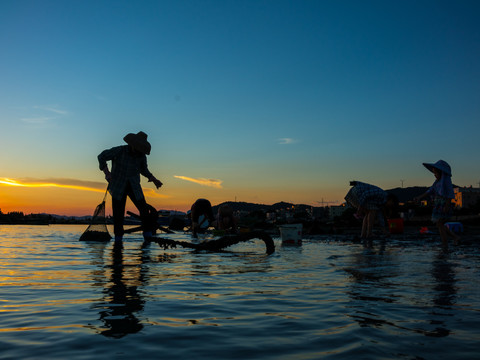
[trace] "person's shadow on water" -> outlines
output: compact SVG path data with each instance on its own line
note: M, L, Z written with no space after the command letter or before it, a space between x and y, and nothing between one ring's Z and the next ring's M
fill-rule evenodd
M142 298L138 290L138 286L141 282L132 282L125 278L125 268L123 256L123 244L120 242L115 242L112 248L111 259L111 268L110 281L106 283L104 290L105 300L103 304L103 309L99 312L100 317L106 328L100 331L101 334L108 337L120 338L128 334L136 333L144 327L136 315L143 310L145 301Z

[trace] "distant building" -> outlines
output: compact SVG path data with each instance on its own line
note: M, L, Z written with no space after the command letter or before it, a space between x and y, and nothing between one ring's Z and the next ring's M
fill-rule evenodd
M327 216L326 215L327 212L325 207L314 207L312 213L312 218L318 220L323 219Z
M277 214L274 212L270 212L266 213L266 218L267 222L271 223L275 223L275 222L277 219Z
M471 187L462 187L454 188L455 199L454 200L455 206L458 208L467 208L475 206L480 200L480 188L475 188Z
M342 204L337 206L331 206L327 209L329 209L329 217L330 219L334 219L335 217L343 215L344 212L347 208L345 203Z

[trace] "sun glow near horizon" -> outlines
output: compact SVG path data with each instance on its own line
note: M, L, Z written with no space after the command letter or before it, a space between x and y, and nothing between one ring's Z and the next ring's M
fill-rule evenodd
M38 180L33 180L32 182L17 180L5 178L0 179L0 184L11 186L20 187L54 187L70 189L89 191L100 192L106 191L95 187L69 184L54 183L46 181Z
M26 178L22 179L0 178L0 210L5 213L19 211L27 214L34 213L49 213L61 215L76 216L90 215L96 206L101 200L99 193L105 193L106 189L106 184L102 182L87 181L74 179L40 179ZM148 202L155 203L157 199L165 199L171 196L156 192L154 189L147 188L143 190Z
M50 180L0 178L0 210L5 213L19 211L27 214L46 213L70 216L82 216L91 215L98 204L102 201L106 188L106 183L71 179L48 179ZM194 181L180 181L171 183L167 182L159 190L149 187L143 187L144 195L148 203L157 209L174 210L187 212L197 198L208 198L213 206L228 201L235 201L265 204L273 204L281 201L318 206L314 201L319 199L332 200L336 192L343 193L342 189L331 189L321 191L317 188L307 187L294 191L267 186L256 188L237 186L227 189L216 186L204 186ZM111 198L107 195L107 214L111 215ZM129 199L126 210L138 212Z

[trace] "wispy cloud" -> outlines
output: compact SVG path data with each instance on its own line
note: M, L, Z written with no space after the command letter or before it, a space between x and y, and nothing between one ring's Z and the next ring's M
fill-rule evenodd
M144 188L143 190L145 197L152 198L170 198L171 196L160 193L157 191L153 189L149 188Z
M20 187L34 187L41 188L50 187L65 188L83 191L106 192L106 182L99 182L65 178L49 178L45 179L29 178L16 179L4 178L0 178L0 185ZM147 188L143 189L145 196L152 198L168 198L169 196L157 192L153 189Z
M48 117L42 116L44 117L29 117L21 118L21 121L28 124L33 125L45 125L49 123L49 122L55 118L51 117Z
M26 116L20 119L23 122L27 124L32 126L41 127L49 125L55 120L66 116L70 114L68 111L61 109L58 105L50 106L45 106L33 106L33 108L37 114L30 116Z
M94 95L95 98L100 101L107 101L108 99L108 98L101 95Z
M289 138L279 138L278 140L278 144L283 145L288 145L293 144L299 141L295 140L297 139Z
M43 110L48 112L52 112L59 115L67 115L70 113L67 111L62 109L61 110L59 106L55 105L56 106L34 106L35 109L38 109Z
M193 178L184 176L183 176L174 175L174 177L180 179L198 184L203 186L207 186L217 188L222 188L222 181L217 179Z

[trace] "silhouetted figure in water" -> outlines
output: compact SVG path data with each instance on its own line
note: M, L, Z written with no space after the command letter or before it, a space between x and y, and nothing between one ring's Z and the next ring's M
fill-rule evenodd
M456 245L461 238L444 225L452 215L453 205L452 207L452 201L455 197L451 177L452 176L451 169L448 163L442 160L440 160L435 163L423 163L424 166L434 174L436 180L430 188L423 194L414 199L418 201L428 196L432 198L434 206L431 219L434 224L436 224L440 234L443 246L448 246L448 236L452 237Z
M210 226L214 224L215 219L213 213L212 207L210 201L206 199L197 199L191 207L191 213L190 213L192 224L192 232L194 237L197 237L198 233L202 233Z
M108 188L112 198L112 207L114 222L114 227L115 241L121 241L124 234L123 223L124 219L127 195L139 210L145 237L151 237L154 230L153 225L148 221L149 217L149 207L146 202L140 183L140 174L146 177L149 182L153 182L157 189L164 185L148 170L146 155L150 155L151 146L147 139L147 134L140 132L136 134L130 133L125 136L124 141L129 145L118 146L104 151L98 155L99 167L105 174L105 178L110 183ZM111 173L108 168L107 161L112 161L112 168Z
M355 217L362 220L361 238L371 238L375 222L377 217L385 235L389 234L388 224L386 219L395 216L394 211L398 204L398 199L393 195L389 195L382 189L376 186L358 181L353 181L349 183L353 186L352 187L345 197L346 203L357 210Z
M235 234L237 233L237 222L235 217L231 206L224 204L219 207L217 213L217 218L216 223L217 229L222 230L228 233Z

